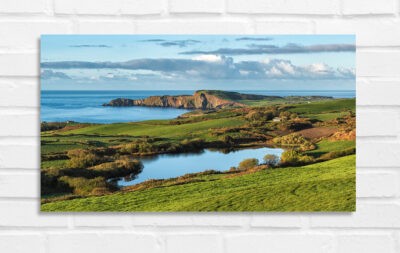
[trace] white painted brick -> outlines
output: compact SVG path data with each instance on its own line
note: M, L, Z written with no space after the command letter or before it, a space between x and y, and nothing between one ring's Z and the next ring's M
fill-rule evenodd
M227 252L234 253L250 252L249 250L254 253L275 252L273 253L298 252L316 253L325 252L332 252L333 244L332 237L328 235L314 234L277 234L279 233L271 234L258 234L244 233L227 236L225 241Z
M382 0L378 2L374 0L353 0L351 1L342 1L343 10L343 14L349 15L358 14L394 14L396 13L395 4L395 0Z
M244 214L226 214L222 213L210 214L191 214L177 213L159 214L149 213L147 214L136 214L132 216L132 222L133 226L157 226L161 227L180 226L180 227L184 226L188 227L193 226L212 227L210 226L236 227L243 226L249 223L250 217Z
M365 78L357 81L357 99L356 101L357 105L396 105L396 106L400 105L400 100L398 96L400 92L400 81L391 81L373 80L369 80Z
M120 14L120 5L121 1L95 0L82 1L76 0L67 1L59 0L55 0L54 3L55 13L60 14L75 14L73 13L80 14Z
M271 213L266 214L260 213L255 213L252 217L251 221L250 226L255 227L284 227L299 228L302 226L301 221L301 217L298 215L295 216L291 214Z
M72 32L72 23L67 21L36 21L26 20L24 21L8 21L0 22L0 37L2 38L0 41L0 47L13 48L17 48L30 49L39 50L39 39L41 34L64 34ZM11 29L14 32L10 33Z
M79 21L78 24L78 32L84 34L131 34L135 31L134 26L132 22L130 21L115 21L111 20L107 21L96 21L87 20L83 21Z
M128 0L121 0L121 10L122 14L144 15L151 15L160 14L164 12L165 6L166 5L164 0L134 0L136 1Z
M389 143L381 142L362 142L357 140L357 154L356 158L357 162L357 166L366 167L398 167L400 163L400 143L395 143L387 142Z
M216 15L206 18L200 16L176 15L170 16L168 12L175 14L225 14L224 0L202 0L194 2L179 0L91 0L87 1L41 0L1 0L0 5L0 104L0 209L0 252L11 252L122 252L248 252L331 252L395 252L400 246L394 243L400 227L400 210L398 189L399 173L393 168L398 168L400 163L400 146L398 129L400 82L400 20L396 0L366 1L313 0L289 1L255 0L226 0L227 15ZM39 200L28 200L39 195L39 144L38 135L38 120L33 108L14 108L19 107L39 107L39 81L34 78L39 75L38 39L40 34L66 33L97 34L178 34L324 34L357 34L357 106L357 134L361 137L357 141L357 167L362 168L357 175L357 211L353 213L296 214L262 213L200 213L66 214L39 213ZM34 169L38 171L27 172L9 169ZM387 166L390 170L379 171ZM171 231L179 228L179 233ZM130 230L141 231L134 234Z
M313 32L313 26L312 22L308 21L304 21L294 20L290 21L282 20L265 20L263 21L256 21L255 24L255 29L257 34L267 34L265 35L272 34L308 34Z
M39 136L39 113L34 114L30 114L2 115L0 112L0 121L1 129L0 136Z
M396 136L398 132L398 123L399 113L392 111L374 110L376 111L368 110L357 110L356 118L357 126L357 136Z
M37 13L44 13L46 10L46 0L2 0L0 3L0 13L22 13L26 14Z
M378 172L376 173L357 173L357 184L356 182L357 190L357 197L394 197L398 192L398 184L399 178L397 174L393 173L382 173Z
M179 0L170 0L169 3L169 9L170 13L222 13L224 8L224 1L222 0L199 0L195 1Z
M219 21L205 21L201 20L197 21L180 21L176 20L168 21L151 21L143 20L136 22L136 33L141 34L176 34L178 30L179 33L200 34L246 34L252 32L253 29L249 23L240 21L223 20Z
M356 212L350 213L338 213L310 214L310 223L312 227L317 228L322 228L320 227L329 228L396 228L400 227L400 216L398 215L400 212L400 205L396 204L366 203L357 203L357 208Z
M110 213L111 214L95 214L97 215L89 214L72 214L73 220L73 224L77 227L127 227L131 225L131 221L130 216L132 215L118 213L114 214Z
M61 0L55 0L55 12L61 14L89 14L93 15L106 14L110 15L131 14L141 15L154 14L161 14L163 7L163 0L137 0L133 1L125 0L88 0L83 2L78 0L65 1Z
M4 54L0 54L0 76L39 76L39 57L37 54L29 53L16 53L6 54L2 53Z
M16 106L35 107L39 106L39 91L38 82L36 79L34 82L30 81L6 80L0 80L0 106L11 106L15 107Z
M193 223L192 218L190 215L181 215L173 213L163 214L152 214L154 213L145 214L137 213L139 214L135 214L132 218L132 225L135 226L185 226L189 225L189 226Z
M217 234L192 234L188 235L184 234L178 234L174 235L168 235L166 238L166 253L184 253L188 252L199 253L208 252L210 253L223 252L222 241Z
M39 179L40 181L39 173L28 173L10 174L0 173L0 197L17 197L34 198L34 197L38 198L40 196L40 192Z
M39 200L27 201L20 200L19 202L15 201L0 201L0 228L3 227L66 227L68 224L68 217L65 215L40 213Z
M90 252L103 253L116 252L124 253L133 252L145 252L147 253L160 252L158 244L154 236L146 234L122 233L61 233L57 234L48 234L48 253Z
M328 14L339 14L339 1L335 0L304 0L300 1L296 0L279 1L267 0L228 0L227 4L227 8L228 12L235 13L246 13L251 14L255 13L278 14L315 14L319 15Z
M390 235L380 235L372 234L374 235L368 234L363 235L355 234L348 235L341 235L337 237L337 252L344 253L366 252L365 253L372 252L370 253L377 252L383 252L388 253L395 252L395 243L393 237Z
M45 249L45 237L38 234L33 234L15 233L13 234L0 234L0 246L1 252L6 253L24 253L28 252L37 253L42 253L46 252Z
M373 19L315 19L316 33L319 34L356 34L357 42L357 46L396 46L400 45L400 20L393 18L377 18ZM345 2L351 2L350 0Z
M395 77L400 77L400 65L396 64L400 61L400 51L384 51L380 50L372 51L360 51L360 49L357 53L357 67L356 65L357 76L362 77L388 77L386 78Z
M192 217L192 225L197 226L210 227L215 226L232 227L236 227L245 226L249 224L250 218L248 214L235 213L233 214L219 213L215 213L213 214L209 214L191 215Z
M39 146L38 142L38 146L26 145L13 146L11 145L0 145L0 168L10 168L31 169L40 169L39 151L40 153Z

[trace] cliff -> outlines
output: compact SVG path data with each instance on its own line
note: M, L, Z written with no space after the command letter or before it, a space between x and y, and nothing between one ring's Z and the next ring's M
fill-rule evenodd
M152 96L142 99L132 100L134 99L120 98L112 100L108 103L103 104L103 106L125 107L132 106L162 107L166 107L188 109L200 109L204 110L225 108L230 107L245 107L249 101L255 101L268 100L269 102L276 101L274 102L297 103L311 101L316 101L320 100L333 99L332 97L322 96L290 96L286 97L249 94L245 94L234 92L215 90L200 90L191 95L187 95L171 96L167 95L161 96Z
M161 107L168 107L188 109L202 109L202 110L223 108L228 107L244 107L245 105L227 98L222 97L207 91L197 91L192 95L168 96L151 96L147 98L135 100L131 99L122 98L118 98L111 101L108 103L102 105L105 106L114 106L118 107L127 106L138 106Z

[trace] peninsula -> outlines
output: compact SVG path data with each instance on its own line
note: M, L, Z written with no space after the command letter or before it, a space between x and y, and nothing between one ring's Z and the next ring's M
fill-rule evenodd
M137 106L156 107L166 107L186 109L199 109L204 110L238 107L244 107L248 106L248 103L252 101L279 102L286 100L294 102L323 100L332 99L332 97L324 96L293 96L287 97L250 94L245 94L237 92L214 90L200 90L191 95L184 95L172 96L168 95L158 96L151 96L146 98L140 99L116 98L107 103L103 104L103 106L123 107Z

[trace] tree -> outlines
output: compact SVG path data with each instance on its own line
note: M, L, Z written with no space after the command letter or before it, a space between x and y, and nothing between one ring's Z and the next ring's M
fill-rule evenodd
M279 157L276 155L272 154L269 154L265 155L263 159L266 165L272 166L276 166L279 162Z
M246 170L256 166L259 165L259 160L254 158L249 158L251 159L246 159L239 163L239 167L238 165L239 170Z

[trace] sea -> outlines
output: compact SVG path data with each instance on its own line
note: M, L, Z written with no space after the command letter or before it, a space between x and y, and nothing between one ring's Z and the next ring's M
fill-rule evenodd
M89 123L102 123L106 124L122 122L132 122L159 119L170 119L175 118L184 113L189 112L189 110L172 108L142 107L106 107L101 105L113 99L118 98L140 99L150 96L173 95L191 95L196 91L192 90L115 90L111 91L107 90L89 91L73 90L41 90L41 122L56 122L71 121ZM267 91L263 90L234 90L243 93L276 96L331 96L335 98L352 98L356 96L355 90L271 90Z

